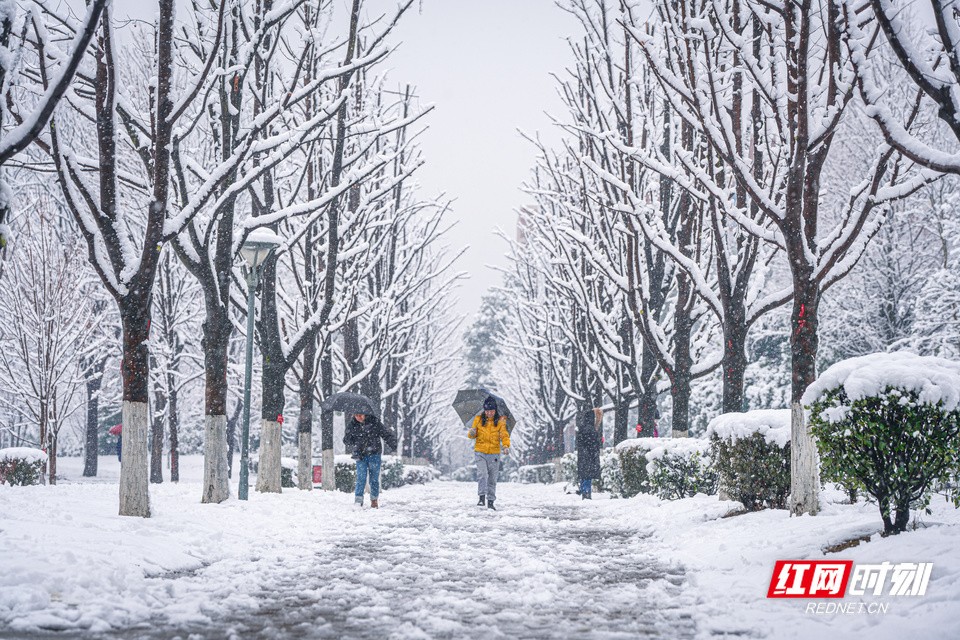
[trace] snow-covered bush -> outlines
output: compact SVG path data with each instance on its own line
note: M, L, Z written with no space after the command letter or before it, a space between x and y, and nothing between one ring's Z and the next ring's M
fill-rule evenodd
M402 484L406 485L419 484L424 484L432 481L438 478L440 474L438 470L431 466L419 465L404 465L402 472Z
M935 485L948 483L960 466L960 363L940 358L898 352L889 354L879 353L841 361L825 371L803 396L803 403L811 408L810 425L820 448L823 479L842 482L856 480L877 500L886 534L903 532L909 523L910 508L926 508ZM954 502L960 508L960 493L951 489Z
M645 455L651 450L660 445L665 439L645 437L625 440L619 443L615 449L618 455L621 480L621 495L628 498L643 493L653 493L647 469L648 460Z
M601 450L600 460L601 464L601 477L599 481L594 481L593 491L609 493L613 498L623 497L623 476L621 468L620 458L615 449L610 448Z
M451 473L452 480L462 482L473 482L477 481L476 474L477 473L475 464L471 464L463 467L459 467Z
M646 468L652 489L660 498L669 500L691 497L699 493L710 494L717 493L717 475L712 465L709 441L705 439L687 438L664 438L659 440L659 445L645 454L648 461Z
M563 455L560 459L560 470L563 481L568 483L575 484L577 481L577 463L578 459L576 450L574 451Z
M554 482L555 468L555 464L542 464L538 465L526 465L519 467L518 472L517 481L524 484L550 484Z
M356 461L350 456L345 454L335 455L335 484L337 489L342 492L353 493L355 489L356 481Z
M381 461L381 473L380 480L382 489L387 489L399 487L404 484L404 476L405 468L401 458L397 456L382 456ZM354 466L354 475L355 473L355 464Z
M8 483L12 486L20 486L40 484L43 467L47 460L47 455L43 450L25 447L10 448L0 449L0 484Z
M719 476L719 489L729 498L740 502L749 510L754 511L766 508L784 509L790 492L790 410L756 410L743 413L729 413L718 416L711 421L707 430L707 435L711 442L714 467Z
M294 488L297 486L296 481L297 459L286 457L281 457L281 488Z

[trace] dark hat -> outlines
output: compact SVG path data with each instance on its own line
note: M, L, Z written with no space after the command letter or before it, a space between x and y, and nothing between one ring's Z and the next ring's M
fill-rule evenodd
M489 396L484 400L483 407L484 410L497 410L497 404L496 400L493 396Z

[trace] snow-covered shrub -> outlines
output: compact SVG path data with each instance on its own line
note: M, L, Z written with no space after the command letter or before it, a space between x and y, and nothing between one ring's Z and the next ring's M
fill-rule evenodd
M785 509L790 490L790 410L781 410L756 410L743 413L738 412L723 414L713 419L708 426L707 434L712 444L712 456L715 469L719 476L719 489L731 499L741 502L746 509L753 511L769 508Z
M337 490L349 493L354 493L356 482L356 461L350 456L345 454L335 455L335 483Z
M576 450L574 451L563 455L560 459L560 470L563 482L574 484L577 482L577 463L578 459Z
M296 472L298 464L297 459L286 457L281 457L281 488L294 488L297 486L296 481Z
M803 403L811 408L810 426L819 444L823 479L842 482L857 481L877 500L886 534L903 532L909 523L910 508L926 508L935 485L948 483L960 466L960 363L940 358L898 352L889 354L879 353L841 361L825 371L803 396ZM960 508L960 493L952 489L953 502Z
M660 497L667 500L691 497L699 493L714 494L717 489L717 474L712 465L709 441L705 439L689 438L661 438L658 446L650 450L646 455L648 462L646 468L653 491Z
M612 497L618 498L623 496L623 476L621 468L620 459L615 449L610 448L601 450L600 458L601 466L601 477L599 481L594 481L593 492L601 492L610 493Z
M477 480L476 475L476 465L472 464L463 467L459 467L451 473L451 477L454 481L465 482L474 482Z
M5 483L15 486L35 485L40 484L43 467L47 460L47 454L39 449L24 447L15 447L0 449L0 485Z
M404 476L405 468L401 458L397 456L382 456L381 461L381 473L380 480L382 489L387 489L399 487L405 484Z
M517 479L519 483L528 484L550 484L554 482L555 468L555 464L542 464L538 465L526 465L519 467Z
M647 467L648 461L645 456L649 451L661 444L664 440L660 438L645 437L625 440L619 443L615 449L618 455L622 489L621 493L623 497L632 497L641 493L652 493Z
M403 484L407 485L418 484L424 484L432 481L438 478L440 474L438 470L431 466L419 465L404 465L403 470Z

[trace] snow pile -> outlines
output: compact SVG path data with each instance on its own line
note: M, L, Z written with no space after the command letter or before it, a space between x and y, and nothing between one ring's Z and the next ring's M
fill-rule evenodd
M48 459L47 455L43 450L26 447L13 447L9 448L0 449L0 463L10 461L22 461L30 463L46 463Z
M791 432L791 413L789 409L768 409L743 412L733 412L719 415L711 420L705 433L708 440L713 436L732 444L741 439L750 438L753 434L760 433L768 444L774 444L782 448L790 442Z
M886 389L891 387L910 392L916 392L920 404L936 405L941 403L944 411L954 411L960 404L960 363L942 358L923 356L903 351L891 353L877 353L841 361L828 368L807 390L802 398L802 403L808 407L831 390L842 387L851 402L881 395ZM827 416L832 420L843 418L842 412Z

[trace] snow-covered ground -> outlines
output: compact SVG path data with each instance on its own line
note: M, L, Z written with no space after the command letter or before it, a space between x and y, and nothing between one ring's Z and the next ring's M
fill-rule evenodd
M818 517L790 518L781 510L721 518L736 505L705 496L669 503L645 495L628 500L581 501L558 486L501 484L497 513L476 507L473 484L442 482L385 491L380 511L354 509L350 494L286 490L280 495L251 494L250 502L200 505L200 458L184 458L181 483L152 486L153 519L117 517L117 460L104 457L97 482L79 482L80 461L63 459L59 467L68 480L55 487L0 487L0 637L140 637L521 638L746 637L799 638L954 638L960 607L960 512L937 500L919 530L825 555L824 546L881 529L875 505L830 503ZM887 613L807 613L808 601L765 598L776 559L848 559L858 563L934 562L933 572L924 597L848 596L840 602L888 602Z

